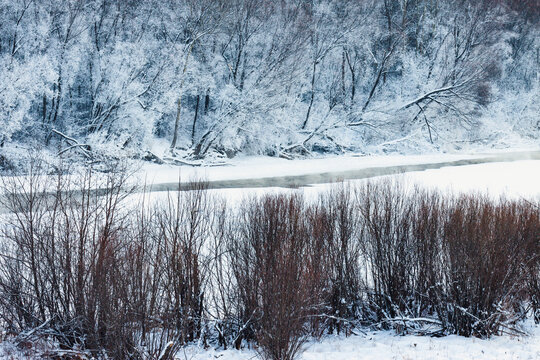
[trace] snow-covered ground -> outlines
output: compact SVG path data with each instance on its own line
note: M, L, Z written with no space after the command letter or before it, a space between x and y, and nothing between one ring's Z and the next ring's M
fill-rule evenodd
M409 182L456 191L473 191L488 192L495 195L504 193L510 196L536 196L540 191L540 151L536 149L511 150L483 153L461 153L453 154L366 156L353 155L293 160L265 157L244 157L232 159L227 165L221 166L202 167L144 164L132 179L136 183L143 182L156 190L161 185L169 185L161 188L171 190L178 181L187 182L196 179L203 179L212 183L218 192L235 199L239 194L283 191L276 188L298 185L307 193L328 187L326 183L345 178L354 183L363 182L365 178L400 177Z
M488 193L494 196L503 195L514 198L520 197L540 199L540 160L521 160L523 161L489 163L483 164L452 167L444 167L439 169L408 173L404 176L408 181L415 182L428 187L463 193L472 192L477 192Z
M148 184L168 183L176 182L180 179L185 182L195 178L203 178L208 181L220 181L293 176L314 174L343 172L371 168L452 162L454 161L501 157L506 157L525 160L533 153L540 151L537 147L526 149L510 149L478 153L441 153L418 155L373 155L367 156L351 154L339 156L329 156L318 158L287 160L280 158L260 156L240 157L228 160L226 165L220 166L199 167L151 164L147 163L143 165L137 174L137 181L144 180Z
M459 191L488 191L496 195L502 193L520 196L538 194L540 178L540 149L536 148L527 149L511 149L479 153L468 153L413 155L377 155L363 156L354 154L316 158L290 160L268 157L240 157L228 160L227 165L202 167L187 166L161 165L144 162L132 165L136 170L129 180L132 185L145 185L147 190L158 191L175 190L179 181L183 183L195 180L205 180L211 182L217 193L222 194L231 199L241 197L245 194L284 191L283 187L300 186L307 195L328 187L328 183L334 182L344 178L353 183L362 183L367 178L400 177L410 182ZM54 177L44 176L50 180L44 187L54 191ZM81 183L77 179L77 175L73 175L73 180L70 186L75 188ZM106 175L95 172L95 176L103 177Z
M277 176L296 176L309 174L356 170L361 168L419 164L477 158L480 155L468 154L434 154L432 155L391 155L385 156L377 155L371 156L349 155L304 159L288 160L280 158L261 156L239 157L228 160L226 165L204 167L146 164L141 170L140 175L146 177L148 183L178 182L179 177L184 181L195 178L203 178L209 181L217 181L258 178L265 178Z
M540 359L540 327L533 326L529 328L532 336L524 337L496 336L488 340L455 336L450 336L439 338L409 335L399 336L389 331L371 332L366 335L343 337L331 336L325 338L321 341L311 341L306 344L304 353L300 356L298 360L384 360L388 359L403 360L420 360L443 359L462 360L466 359L477 360L529 360ZM255 350L205 350L195 346L182 350L178 355L179 359L208 360L212 359L229 360L245 360L254 359L257 354Z
M526 198L530 200L540 200L540 160L516 160L518 161L496 162L470 165L448 166L420 171L410 171L406 173L371 177L366 179L348 180L353 185L360 185L368 181L387 178L400 179L408 185L418 185L455 193L479 192L498 197L502 195L512 198ZM163 165L159 168L145 168L146 176L139 175L138 180L146 178L147 184L177 182L180 176L182 181L201 177L207 180L216 182L240 179L262 178L276 174L289 176L330 172L340 169L356 170L376 166L380 167L433 162L448 162L449 158L460 160L468 157L453 155L444 156L438 155L431 158L396 156L385 158L376 157L362 158L338 158L290 161L275 159L266 159L264 165L256 162L251 166L252 159L247 159L237 165L202 169L183 167L172 169ZM307 197L313 197L333 185L326 183L313 185L306 183L298 189L290 189L277 186L270 176L266 181L267 187L253 187L240 185L229 188L220 188L209 191L218 196L222 196L233 203L253 195L282 192L301 192ZM166 194L153 193L152 198L159 199Z

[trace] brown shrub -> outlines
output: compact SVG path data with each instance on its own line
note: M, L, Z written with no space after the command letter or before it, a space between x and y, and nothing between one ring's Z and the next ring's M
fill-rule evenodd
M319 264L314 263L315 258L307 255L310 250L310 238L306 225L303 201L299 196L275 196L267 195L258 200L254 199L243 209L239 232L233 242L232 250L239 258L232 264L236 278L242 310L240 317L244 322L245 339L253 335L259 344L262 356L267 359L283 360L294 359L300 350L307 334L306 327L309 315L314 313L320 297L312 291L318 288L316 281L319 277Z
M447 216L444 227L443 249L445 254L444 291L447 298L447 312L441 316L453 332L462 335L489 336L503 330L506 325L523 315L519 309L522 302L526 283L526 272L523 265L530 263L532 253L534 258L538 256L537 252L528 253L533 243L538 241L538 212L533 211L525 203L501 199L498 203L480 195L458 197L447 209Z

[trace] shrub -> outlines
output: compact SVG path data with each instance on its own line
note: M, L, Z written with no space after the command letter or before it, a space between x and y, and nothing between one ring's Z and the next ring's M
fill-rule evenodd
M260 347L262 356L267 359L282 360L294 359L306 338L306 325L310 314L316 313L316 307L319 303L319 294L313 292L318 287L316 282L319 278L319 264L312 262L313 257L308 256L310 249L310 238L306 224L304 204L299 196L274 196L268 195L251 201L243 210L238 232L231 249L238 257L232 265L238 288L242 311L239 317L244 321L245 337L254 336Z

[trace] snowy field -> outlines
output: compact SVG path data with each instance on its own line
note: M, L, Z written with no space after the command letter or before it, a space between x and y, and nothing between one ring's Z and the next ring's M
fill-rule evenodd
M440 154L421 156L394 155L390 156L349 156L289 161L275 158L247 158L235 160L228 166L199 168L186 166L148 165L142 167L133 180L144 181L150 188L166 183L174 186L178 181L185 182L195 179L202 179L219 184L232 184L230 188L218 188L209 192L223 197L233 203L250 196L273 192L287 192L294 191L303 193L307 197L313 197L332 186L331 182L311 184L310 180L320 181L316 174L340 174L347 171L364 176L362 170L392 169L396 167L405 167L402 171L391 175L373 176L368 172L365 179L351 179L346 181L354 186L370 181L390 178L399 179L411 186L418 185L455 193L468 193L472 192L483 193L496 197L503 195L512 198L526 198L530 200L540 200L540 161L538 152L526 151L517 153L523 160L500 161L469 165L444 165L462 161L473 161L477 159L489 159L493 157L504 157L505 153L477 154ZM298 178L306 183L298 183L299 189L291 189L276 185L284 177ZM406 165L421 166L428 164L443 164L440 168L417 171L408 171ZM161 199L166 192L152 193L152 198ZM533 154L537 157L531 161L528 154ZM516 155L515 151L505 156ZM251 188L250 183L258 185Z
M208 181L221 181L292 176L298 176L314 174L346 172L370 168L382 168L396 166L400 166L443 163L467 160L497 158L515 160L527 160L533 157L540 160L540 148L528 148L526 149L513 149L480 153L467 153L443 154L439 153L422 155L371 155L367 156L351 154L347 155L305 159L287 160L281 158L265 157L240 157L228 160L223 166L200 167L150 164L145 163L137 173L137 181L143 180L148 184L154 184L176 182L180 179L184 182L194 178L203 178Z
M398 336L389 331L371 332L365 335L345 337L330 336L319 342L315 341L308 342L304 347L305 351L298 360L377 360L381 359L408 360L450 359L457 360L469 359L474 360L531 360L540 359L540 327L529 327L530 337L518 337L500 336L485 340L474 338L467 338L453 335L440 338L434 338L422 336ZM179 353L178 359L208 360L212 359L229 360L248 360L256 358L257 354L255 350L244 350L240 351L232 350L206 350L193 346Z
M540 160L524 160L522 161L493 163L476 165L470 165L454 167L446 167L435 170L428 170L421 172L411 172L404 177L414 182L430 187L465 193L468 192L479 192L488 193L495 196L501 195L505 195L509 197L517 197L534 198L540 196Z
M353 186L362 184L369 181L376 181L382 179L398 179L410 186L416 185L456 193L469 193L473 192L487 194L494 197L505 196L511 198L525 198L529 200L540 200L540 160L524 160L520 161L459 166L445 167L440 169L409 172L401 174L381 176L368 179L354 180L347 181ZM219 196L223 196L229 201L234 202L241 201L246 197L268 193L292 192L301 192L307 197L313 197L330 188L333 184L306 185L297 189L289 189L277 187L257 188L240 188L209 190Z

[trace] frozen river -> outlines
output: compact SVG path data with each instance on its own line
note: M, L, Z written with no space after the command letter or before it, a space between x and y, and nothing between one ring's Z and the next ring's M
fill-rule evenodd
M270 187L295 188L320 184L325 184L345 180L357 180L390 175L418 172L429 170L443 169L448 173L448 168L467 167L473 165L508 163L526 161L531 167L531 176L536 177L540 185L540 151L520 151L486 155L466 156L462 158L452 157L448 158L443 155L439 158L426 157L427 162L423 162L421 157L380 157L360 159L355 165L354 158L350 157L350 163L343 165L344 170L340 170L333 166L329 167L323 162L342 162L347 158L336 160L331 158L321 159L317 162L308 160L294 160L290 163L296 163L298 168L303 170L292 171L284 168L285 175L280 174L280 163L268 163L267 167L275 169L275 176L265 176L257 177L257 170L253 171L250 178L249 164L241 164L223 167L219 169L195 169L183 170L188 176L179 176L184 180L195 176L208 177L208 189L266 188ZM174 181L163 181L155 180L151 187L151 191L173 191L178 189L178 174ZM375 164L371 159L380 159L379 164ZM464 182L472 180L465 175ZM487 172L489 167L480 167L476 169L484 168ZM501 166L494 166L505 172ZM457 169L458 173L463 173L462 169ZM306 167L302 162L308 162ZM231 173L227 177L227 170Z

